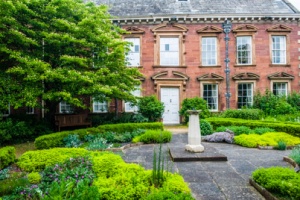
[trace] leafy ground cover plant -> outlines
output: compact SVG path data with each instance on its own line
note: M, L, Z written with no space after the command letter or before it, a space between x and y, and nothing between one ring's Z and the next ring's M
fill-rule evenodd
M294 170L288 168L278 167L272 167L270 168L261 168L254 171L252 175L253 180L260 185L266 189L280 198L287 199L300 199L300 175L294 172Z
M172 135L170 131L152 130L147 130L145 133L139 136L134 137L132 141L135 143L138 142L142 142L147 144L152 143L166 143L171 141L172 137Z
M293 159L300 167L300 145L299 145L295 147L294 147L291 152L289 156L292 160Z
M70 147L68 148L74 147L75 147L75 148L80 146L82 143L80 139L79 140L79 135L77 134L69 134L68 136L63 139L64 145L66 147Z
M248 134L250 135L243 134L234 137L234 142L239 145L246 147L255 148L259 146L277 146L279 141L283 141L289 146L293 146L299 144L300 144L300 138L292 136L286 133L280 132L271 132L260 135L256 134Z

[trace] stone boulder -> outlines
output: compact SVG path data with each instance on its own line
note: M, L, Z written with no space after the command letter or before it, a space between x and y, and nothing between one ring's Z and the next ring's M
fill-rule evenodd
M231 144L232 143L233 143L234 134L227 132L216 132L210 135L204 136L202 137L203 141L212 142L226 142Z

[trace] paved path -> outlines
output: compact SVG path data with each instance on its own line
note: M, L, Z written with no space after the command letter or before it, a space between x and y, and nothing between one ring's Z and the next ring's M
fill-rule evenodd
M260 167L283 166L288 167L289 165L283 161L283 156L287 156L290 152L289 150L285 151L271 150L262 150L250 148L244 148L236 145L221 143L203 143L204 146L212 146L228 157L228 162L176 162L172 163L172 171L180 173L188 184L192 191L193 197L198 200L234 200L238 199L245 200L257 200L264 199L253 187L249 185L249 178L254 170ZM153 149L158 147L158 145L143 145L125 149L124 152L123 157L126 162L140 164L147 169L152 169ZM172 146L176 145L181 146L187 144L187 134L174 134L171 142ZM168 155L168 144L163 145L164 154L171 164L169 153Z

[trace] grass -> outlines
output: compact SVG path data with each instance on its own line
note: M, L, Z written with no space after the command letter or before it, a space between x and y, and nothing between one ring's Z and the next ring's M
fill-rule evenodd
M10 146L14 146L16 150L16 158L18 158L24 153L28 151L36 150L34 143L35 142L27 142L25 143L24 143L12 145Z

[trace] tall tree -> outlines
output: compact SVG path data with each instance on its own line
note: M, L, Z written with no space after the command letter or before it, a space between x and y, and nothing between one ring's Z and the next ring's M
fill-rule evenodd
M44 100L49 113L53 112L60 101L65 101L79 107L84 107L83 97L92 96L98 99L109 98L117 98L127 100L135 100L130 92L138 83L137 78L141 76L137 69L125 67L125 55L128 50L128 44L121 39L122 30L112 24L111 18L105 6L97 6L92 3L84 3L80 0L5 0L0 2L0 108L5 108L9 104L15 108L26 106L36 107L40 106L40 100Z

